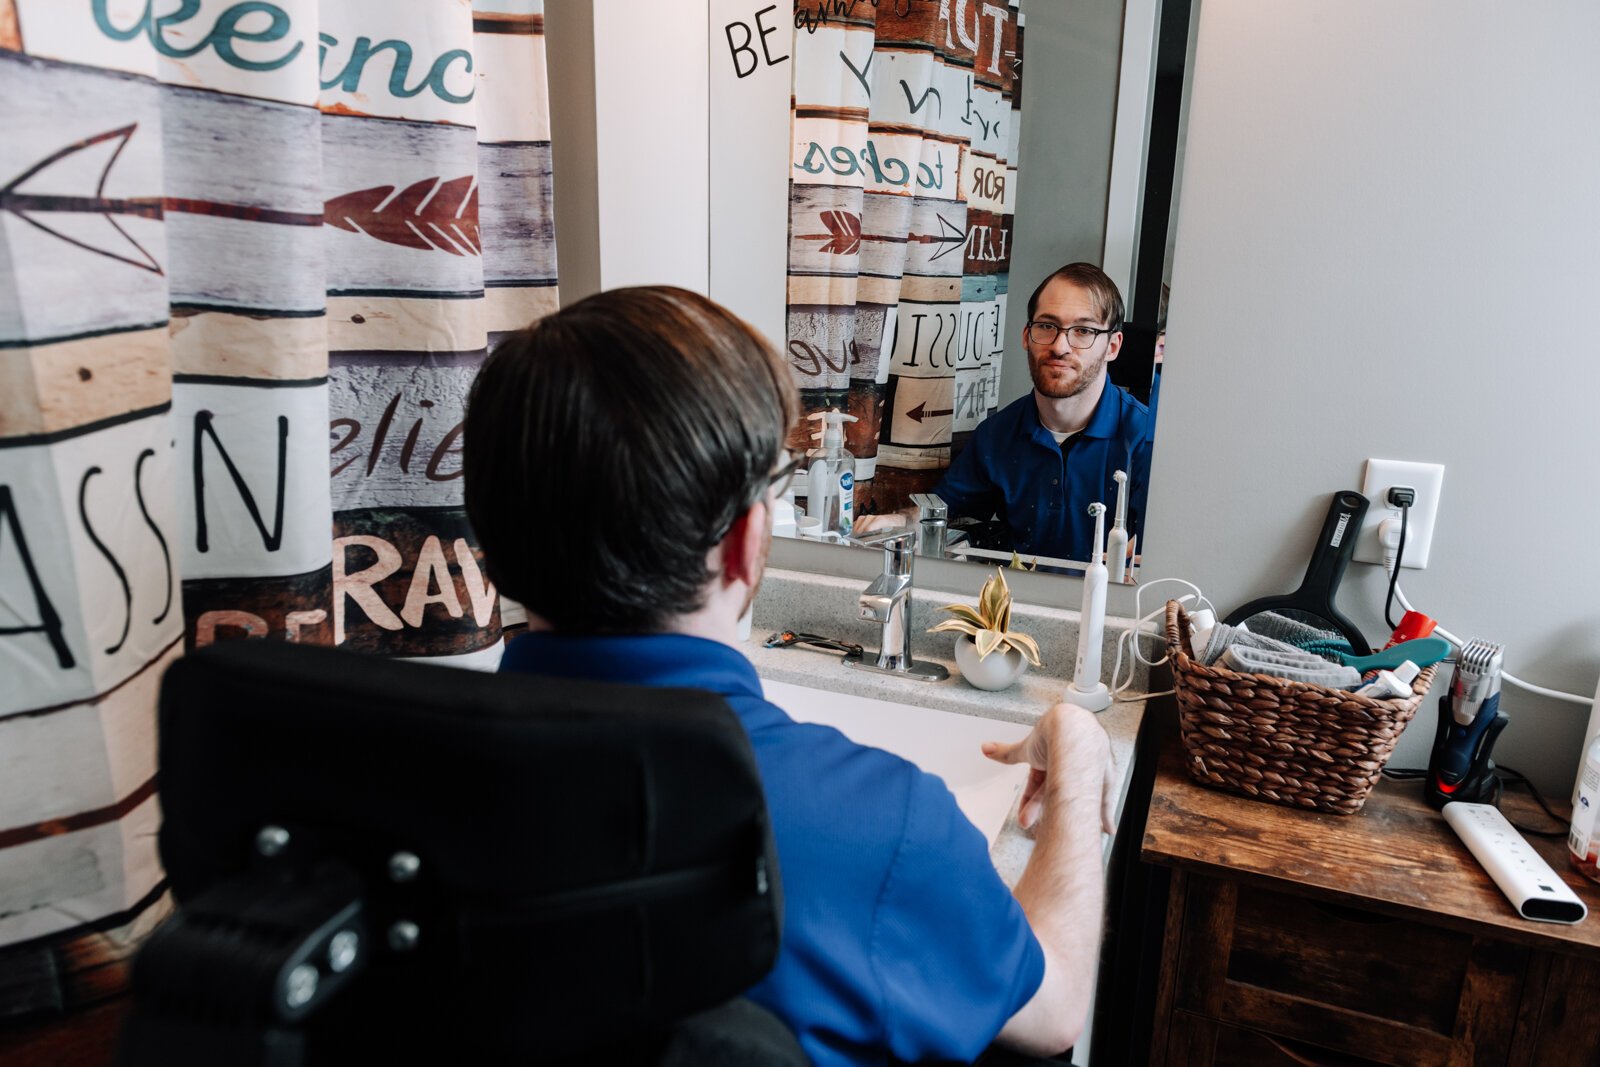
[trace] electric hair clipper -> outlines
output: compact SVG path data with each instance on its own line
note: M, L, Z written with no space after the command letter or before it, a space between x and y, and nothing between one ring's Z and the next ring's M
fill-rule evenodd
M1441 809L1451 801L1496 804L1498 787L1490 754L1494 744L1510 718L1499 710L1503 646L1475 639L1461 649L1447 695L1440 698L1438 725L1425 787L1425 799L1434 808Z

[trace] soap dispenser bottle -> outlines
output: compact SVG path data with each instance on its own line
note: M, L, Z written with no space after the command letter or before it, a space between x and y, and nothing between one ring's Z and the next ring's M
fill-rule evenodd
M807 496L805 517L815 522L799 523L798 527L802 535L822 539L829 528L827 517L830 509L830 487L833 483L827 462L823 459L820 448L812 450L812 460L807 471Z
M818 459L824 468L821 475L827 479L826 511L820 514L824 531L843 537L850 537L853 527L853 490L856 466L854 456L843 446L843 423L858 421L856 417L832 409L814 413L807 418L822 421L824 425L812 438L821 440L820 453L812 453L817 457L811 468L813 475L817 474Z
M772 512L772 536L777 537L794 538L798 537L798 510L795 503L794 489L792 484L774 504Z

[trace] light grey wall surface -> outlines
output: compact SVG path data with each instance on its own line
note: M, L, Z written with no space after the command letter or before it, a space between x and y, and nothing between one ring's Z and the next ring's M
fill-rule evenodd
M557 246L562 306L604 289L641 284L674 284L702 292L707 291L709 212L707 140L708 10L702 5L673 6L650 0L561 0L547 6L545 23L550 97ZM671 57L671 63L650 62L662 56Z
M709 281L708 81L709 9L705 3L662 3L657 0L593 0L600 254L602 288L670 283L705 294Z
M1589 0L1507 5L1436 0L1285 4L1272 0L1202 0L1174 276L1144 578L1176 574L1199 581L1225 611L1252 597L1295 587L1332 491L1360 487L1366 457L1443 462L1446 472L1429 569L1401 572L1408 598L1457 634L1505 642L1507 669L1532 682L1592 695L1600 667L1600 481L1593 470L1600 451L1600 379L1592 319L1600 277L1594 246L1600 234L1600 67L1593 62L1600 8ZM1502 703L1513 719L1495 754L1564 799L1575 772L1586 709L1506 689ZM1382 568L1352 564L1338 603L1372 637L1384 635ZM1436 718L1430 699L1403 738L1391 766L1425 765Z
M1019 150L1018 194L1000 394L1004 403L1031 390L1031 384L1019 336L1028 297L1041 279L1063 264L1079 259L1099 263L1104 240L1123 23L1123 0L1024 0L1023 105Z
M554 181L554 204L560 296L562 307L600 291L599 190L597 171L594 20L593 0L561 0L546 7L547 76L551 98L551 135Z

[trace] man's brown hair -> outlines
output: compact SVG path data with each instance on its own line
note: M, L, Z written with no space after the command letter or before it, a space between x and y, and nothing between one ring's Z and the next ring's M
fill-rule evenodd
M1094 303L1097 312L1111 329L1118 330L1123 324L1125 311L1123 300L1116 284L1099 266L1085 262L1074 262L1061 267L1045 278L1034 290L1028 301L1028 322L1033 321L1041 295L1050 282L1059 279L1065 280L1087 291Z
M585 299L503 339L486 360L472 388L464 430L465 503L496 587L560 630L601 633L656 632L674 617L703 607L710 580L706 554L765 489L799 407L789 370L769 344L744 321L701 295L671 286L614 289Z

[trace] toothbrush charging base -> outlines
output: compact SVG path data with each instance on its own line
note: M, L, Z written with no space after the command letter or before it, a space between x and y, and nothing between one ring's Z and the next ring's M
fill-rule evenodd
M1082 690L1074 683L1070 683L1062 695L1062 701L1083 707L1092 712L1099 712L1108 708L1112 702L1111 694L1104 683L1096 682L1092 688Z

